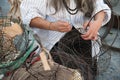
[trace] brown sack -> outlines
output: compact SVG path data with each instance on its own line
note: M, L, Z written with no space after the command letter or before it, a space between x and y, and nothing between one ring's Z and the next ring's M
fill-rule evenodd
M10 76L5 78L4 80L10 80L11 77L11 80L84 80L80 73L81 72L76 71L78 70L67 68L65 67L56 63L54 63L54 66L51 66L51 70L45 71L43 68L41 61L39 61L37 62L27 70L26 68L20 68L14 72L14 74Z
M23 33L23 31L21 27L16 23L12 24L11 26L3 27L3 31L2 29L3 33L5 33L5 35L11 37L12 38L16 36L17 35L19 35Z

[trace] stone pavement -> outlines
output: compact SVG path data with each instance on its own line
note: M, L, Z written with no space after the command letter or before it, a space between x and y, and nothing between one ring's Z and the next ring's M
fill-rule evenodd
M120 0L113 0L111 1L116 1L116 4L113 5L113 12L115 12L115 14L120 15Z
M103 55L101 60L99 64L99 61L98 63L100 66L101 70L98 75L96 80L120 80L120 52L112 50L110 50L105 54Z
M9 10L10 5L9 5L7 1L9 0L0 0L0 6L2 9L2 15L5 16L6 16ZM0 11L0 15L1 17L1 13Z
M100 56L103 58L98 62L98 65L102 65L99 67L102 69L99 73L96 80L120 80L120 25L118 29L117 27L111 29L110 32L104 40L105 46L110 48L108 50L104 55ZM114 6L113 4L113 11L115 14L120 16L120 0L111 0L114 1L119 1L118 3L116 2ZM105 32L105 28L102 28L100 31L101 35L103 31L104 32Z

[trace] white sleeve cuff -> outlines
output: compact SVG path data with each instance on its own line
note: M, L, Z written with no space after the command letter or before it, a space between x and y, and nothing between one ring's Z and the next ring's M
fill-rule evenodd
M110 20L111 16L111 11L107 4L104 3L103 0L96 0L95 9L92 16L93 16L99 12L103 10L106 14L104 20L102 24L102 27L104 25Z
M46 16L46 6L47 0L23 0L20 6L21 15L23 23L29 26L30 23L32 19L36 17L40 17L44 19Z
M41 15L38 13L34 12L30 12L30 14L29 12L23 20L23 24L24 23L29 26L32 19L37 18L35 17L40 17L44 19L46 17L42 15Z

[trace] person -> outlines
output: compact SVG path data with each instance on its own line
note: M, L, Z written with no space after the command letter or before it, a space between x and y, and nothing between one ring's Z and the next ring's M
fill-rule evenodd
M97 39L99 42L98 33L99 29L100 31L101 26L105 25L110 20L111 16L111 11L107 4L105 4L103 0L23 0L20 7L22 19L23 23L31 27L34 32L34 33L38 35L41 41L43 46L49 51L51 51L56 44L61 38L65 37L65 35L73 30L73 28L77 30L74 31L79 31L80 35L78 36L81 37L83 41L88 41L92 43L89 43L91 47L91 50L89 51L92 57L99 53L100 49L99 50L100 46L96 41ZM82 48L77 48L80 49L80 50L84 48L84 52L85 51L87 51L87 43L85 46L84 44L80 46L84 47ZM82 31L85 30L86 30L86 32ZM76 36L75 34L74 38ZM81 29L83 30L78 30ZM72 34L74 34L73 32ZM92 51L92 55L91 53Z

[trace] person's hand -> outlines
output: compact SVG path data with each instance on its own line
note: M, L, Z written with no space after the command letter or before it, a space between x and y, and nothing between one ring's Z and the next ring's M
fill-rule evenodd
M98 38L98 32L100 28L102 25L102 23L101 22L96 20L97 21L92 21L88 24L90 25L86 25L89 23L87 22L85 22L83 26L84 26L84 28L85 30L87 26L88 28L88 29L86 33L80 36L85 40L97 40Z
M62 32L67 32L71 31L72 27L68 22L62 21L58 20L60 21L58 21L51 23L50 28L52 30Z

